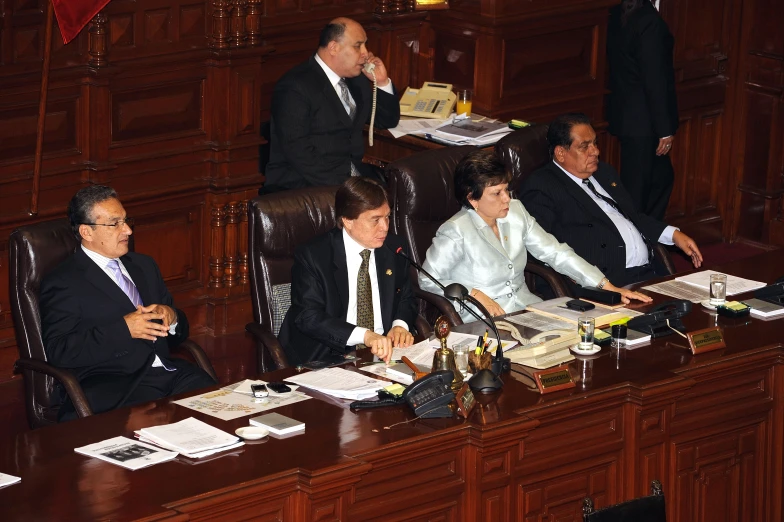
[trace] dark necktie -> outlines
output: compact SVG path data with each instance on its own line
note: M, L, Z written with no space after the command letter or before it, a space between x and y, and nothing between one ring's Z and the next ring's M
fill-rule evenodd
M140 295L136 286L122 271L119 265L119 261L115 259L109 261L107 266L111 269L118 284L123 291L128 297L135 307L143 304Z
M359 253L363 259L358 272L357 281L357 326L366 328L374 332L374 316L372 294L372 290L369 273L369 258L371 254L371 250L365 249ZM365 348L364 343L357 348Z
M341 91L341 97L343 101L348 108L349 117L353 120L355 116L356 112L356 106L351 96L345 79L341 79L338 83L338 85ZM350 176L359 176L359 172L355 165L354 165L353 161L350 161Z

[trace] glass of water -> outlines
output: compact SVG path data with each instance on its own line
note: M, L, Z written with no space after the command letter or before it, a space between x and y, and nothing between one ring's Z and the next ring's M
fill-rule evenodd
M726 300L726 296L727 276L724 274L710 274L710 295L709 304L712 306L716 306L723 305Z
M595 321L593 317L581 316L578 320L578 332L579 340L578 349L585 351L591 350L593 349L594 341Z
M453 346L453 350L455 355L455 363L458 370L464 375L466 375L468 368L468 358L469 352L472 348L467 344L461 344Z

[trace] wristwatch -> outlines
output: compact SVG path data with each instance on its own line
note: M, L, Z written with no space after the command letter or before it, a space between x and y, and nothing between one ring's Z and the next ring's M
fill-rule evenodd
M603 289L609 282L608 278L605 277L595 286L599 289Z

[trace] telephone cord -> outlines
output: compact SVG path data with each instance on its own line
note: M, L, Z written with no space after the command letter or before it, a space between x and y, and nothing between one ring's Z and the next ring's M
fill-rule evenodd
M369 72L373 78L372 106L369 133L369 146L373 146L374 142L373 138L375 117L376 113L377 97L377 82L375 72L372 68Z

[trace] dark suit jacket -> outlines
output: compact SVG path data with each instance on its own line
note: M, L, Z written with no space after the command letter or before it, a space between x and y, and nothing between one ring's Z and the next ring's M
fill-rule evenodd
M364 149L363 127L370 119L372 103L372 82L363 75L345 79L356 104L357 111L353 122L349 116L324 71L312 56L308 61L287 72L276 84L271 103L270 142L270 157L265 174L264 192L308 186L322 186L339 185L349 176L351 160L364 176L373 176L371 168L362 163ZM378 88L375 127L384 129L396 126L400 118L398 98Z
M569 244L579 256L598 267L611 282L617 286L626 285L626 259L625 244L617 228L607 215L588 194L551 161L524 180L519 196L527 211L536 218L537 222L560 241ZM667 225L636 210L630 196L621 183L619 175L611 165L600 161L598 171L592 176L610 195L631 220L644 237L655 244ZM662 272L662 267L654 266L658 274Z
M345 321L348 308L349 284L342 230L336 228L297 249L292 270L291 304L280 330L279 339L291 365L322 359L332 354L344 354L354 348L347 348L346 344L355 326ZM385 333L389 331L394 320L403 320L413 330L417 311L417 305L409 277L409 264L404 258L393 253L402 243L396 236L389 234L383 247L374 250L383 325Z
M611 94L608 107L609 132L617 136L660 138L675 134L679 123L673 63L673 53L674 39L666 23L650 2L646 2L628 17L625 27L621 21L621 5L612 8L608 30L608 53L610 86Z
M93 411L97 413L120 407L150 367L156 354L165 360L169 355L169 346L175 346L188 337L189 327L185 314L177 309L177 335L159 338L154 342L132 338L123 316L136 310L130 300L114 281L78 247L73 254L43 279L40 292L40 307L43 341L49 362L55 366L70 369L80 381ZM130 252L120 259L136 285L144 304L161 304L173 307L173 300L165 285L156 263L148 256ZM68 411L69 402L61 410L61 415Z

